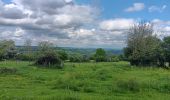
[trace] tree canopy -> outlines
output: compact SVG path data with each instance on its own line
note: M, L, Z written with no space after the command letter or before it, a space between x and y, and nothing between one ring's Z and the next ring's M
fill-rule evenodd
M153 25L149 23L142 22L137 24L136 24L132 27L129 29L127 39L127 46L124 50L125 55L129 60L132 65L141 65L145 66L152 65L157 65L159 63L158 59L159 61L160 52L159 54L161 47L161 40L156 37L158 36L154 35L153 26Z

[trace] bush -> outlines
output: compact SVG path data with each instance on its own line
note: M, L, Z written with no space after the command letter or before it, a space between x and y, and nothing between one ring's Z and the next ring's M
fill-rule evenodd
M86 55L83 55L82 58L82 62L89 62L90 61L90 57Z
M134 80L129 80L127 81L118 81L117 83L118 91L121 92L129 92L127 91L132 92L139 92L140 90L140 88L138 82Z
M63 89L75 91L80 91L80 87L76 85L78 84L76 82L74 79L58 79L58 80L54 87L52 88L55 89Z
M103 62L107 61L106 57L102 56L96 56L95 59L96 62Z
M70 62L81 62L81 58L78 56L70 56L69 59Z
M89 62L90 61L90 57L89 57L86 55L75 55L77 54L70 56L69 58L70 62Z
M18 71L17 70L16 68L9 68L4 67L0 68L0 74L14 74Z
M117 56L112 56L111 59L112 62L116 62L120 61L119 57Z
M107 57L107 62L119 62L120 60L118 56L114 55L113 56Z
M45 53L40 55L36 61L35 64L43 67L47 67L58 68L62 68L64 64L63 63L63 62L55 52L47 52Z
M35 56L32 54L18 54L16 58L18 60L27 61L31 61L35 60Z
M58 53L61 60L62 58L63 61L68 60L68 54L64 51L59 51Z
M79 82L74 79L59 79L55 85L52 89L62 89L74 91L80 92L79 91L87 93L95 92L95 87L94 86L90 86L92 85L88 82L89 83L82 81L83 82Z

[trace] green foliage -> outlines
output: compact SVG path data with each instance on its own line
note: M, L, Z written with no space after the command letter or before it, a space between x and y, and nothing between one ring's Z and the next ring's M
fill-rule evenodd
M74 55L70 55L69 60L71 62L80 62L78 63L83 62L89 62L90 61L90 57L86 56L88 55L75 54Z
M57 51L54 49L53 44L47 41L43 41L45 42L40 42L39 45L38 57L35 63L37 65L41 67L54 68L63 68L64 65L62 60L59 55Z
M89 62L90 61L90 57L87 55L82 55L82 62Z
M58 51L58 52L60 59L64 60L62 61L68 60L68 55L63 49L62 51Z
M102 62L106 61L106 53L104 49L100 48L96 49L96 52L94 56L95 57L95 61L98 62Z
M80 55L76 54L74 55L70 55L69 60L71 62L82 62L82 59Z
M15 42L11 40L2 40L4 41L0 41L0 60L5 59L14 59L16 57L17 51L15 47Z
M170 64L170 36L168 36L164 38L163 41L163 42L162 46L164 51L164 56L167 62Z
M49 52L50 51L47 52L46 52L40 55L39 56L36 61L35 64L40 66L41 67L56 68L62 68L64 65L62 61L59 57L57 53L55 52L51 52L53 51Z
M36 59L36 55L32 53L27 54L23 53L21 53L17 55L16 58L17 60L26 61L34 61Z
M151 24L145 23L139 23L138 25L134 25L129 31L129 33L127 39L127 47L124 49L124 53L127 58L128 58L132 65L136 65L138 66L140 65L145 66L158 65L158 63L161 57L162 57L161 52L161 41L154 35L153 34L153 26Z
M110 58L110 62L116 62L120 61L120 59L118 55L112 55L112 56L108 58Z

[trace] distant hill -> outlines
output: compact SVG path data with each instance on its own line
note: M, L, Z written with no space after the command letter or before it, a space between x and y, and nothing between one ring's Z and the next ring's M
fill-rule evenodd
M57 50L63 50L67 52L69 54L73 54L77 53L86 55L90 55L95 53L96 49L94 48L82 48L68 47L56 47ZM105 49L105 50L108 55L114 55L112 54L118 55L123 53L123 50L121 49ZM24 52L24 48L23 50L24 46L17 46L17 48L18 48L20 52ZM38 47L36 46L32 46L32 50L35 51L39 50L38 49Z

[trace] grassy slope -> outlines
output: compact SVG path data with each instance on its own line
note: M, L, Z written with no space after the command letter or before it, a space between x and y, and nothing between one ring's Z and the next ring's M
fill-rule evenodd
M111 63L84 63L80 64L66 63L64 69L47 69L39 68L32 66L27 62L21 62L17 63L13 61L9 61L7 62L0 62L0 67L8 67L17 68L17 73L9 74L0 74L0 99L11 100L15 100L13 99L19 100L37 100L41 99L46 100L169 100L170 96L170 71L162 69L156 68L131 68L127 62Z

